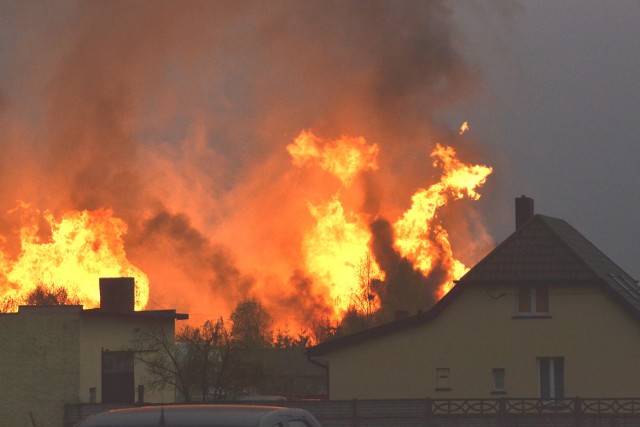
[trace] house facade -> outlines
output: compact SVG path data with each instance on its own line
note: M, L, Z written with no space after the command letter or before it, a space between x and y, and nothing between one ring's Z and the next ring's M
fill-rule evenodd
M146 331L161 330L173 341L176 320L186 319L187 315L178 313L174 310L133 311L134 282L132 278L100 278L101 294L101 308L84 310L82 306L20 306L18 313L0 314L0 425L23 426L63 426L65 403L101 403L174 402L175 394L171 386L159 391L146 386L150 379L141 360L146 354L136 344L136 338Z
M371 399L422 398L445 399L470 398L527 398L558 399L566 397L640 397L640 286L564 220L533 214L533 200L524 197L516 199L517 230L469 271L444 298L428 311L318 345L309 350L310 357L329 366L329 399Z

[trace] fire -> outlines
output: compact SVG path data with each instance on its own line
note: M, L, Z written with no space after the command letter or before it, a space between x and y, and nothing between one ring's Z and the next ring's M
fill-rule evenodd
M413 196L411 206L394 224L396 250L426 276L433 270L436 264L446 270L446 278L437 291L439 298L449 291L455 281L467 271L467 267L454 256L447 231L437 220L438 209L450 201L466 197L476 200L481 196L475 190L484 184L492 169L486 166L467 165L458 160L454 149L438 144L431 155L434 159L433 166L442 169L440 181L416 192ZM330 296L338 314L348 308L351 301L362 289L363 283L358 277L358 268L367 257L371 234L363 215L355 211L346 211L340 199L340 193L338 189L332 199L324 204L308 204L309 211L315 221L315 226L306 232L302 245L307 272L312 275L317 282L328 286ZM339 140L326 143L309 131L304 131L287 147L295 166L303 166L315 158L321 168L337 176L345 187L350 184L358 173L365 170L375 170L377 166L375 159L379 149L377 145L368 145L364 139L343 137ZM370 279L384 280L384 273L376 263L372 262Z
M363 261L367 258L370 235L366 222L355 212L346 212L340 197L339 188L331 200L322 204L308 204L309 211L316 224L303 235L302 247L307 272L313 276L316 282L327 286L331 304L338 308L337 313L347 310L353 297L362 291L358 270ZM292 158L293 164L300 167L315 161L321 169L332 174L339 179L343 187L348 187L360 172L377 169L378 144L369 145L363 137L343 137L334 141L325 141L308 131L303 131L287 149ZM371 279L384 277L377 265L372 265L369 275Z
M310 212L316 221L315 227L304 237L303 246L308 272L314 276L319 282L331 285L329 291L331 299L343 310L348 308L352 296L358 294L360 282L358 275L358 269L367 257L370 236L367 227L359 217L352 213L347 219L342 204L336 198L324 205L319 206L309 205ZM383 277L377 265L373 265L369 273L370 279Z
M412 202L411 206L394 225L396 233L396 246L402 255L414 262L415 266L427 276L432 270L436 261L447 267L448 279L441 287L439 291L441 297L451 289L454 280L462 276L467 270L463 263L454 258L447 232L437 221L437 211L451 199L455 200L466 196L476 201L480 196L475 190L485 183L487 177L492 171L491 167L478 165L470 166L457 160L455 149L438 144L431 155L435 159L432 166L440 167L443 171L440 181L426 188L418 190L412 197Z
M303 131L287 149L293 160L294 165L301 166L313 160L319 161L320 167L324 170L336 176L346 186L350 185L357 174L364 170L376 170L378 167L376 158L380 147L376 145L368 145L363 137L354 138L344 136L338 140L326 142L317 137L311 131Z
M136 285L135 305L136 309L143 309L147 304L149 296L149 282L147 276L127 260L122 236L127 232L127 224L122 220L113 216L113 212L108 209L67 211L58 219L49 211L41 213L23 202L11 212L22 214L22 225L19 230L21 249L17 257L13 260L4 252L0 250L0 298L23 298L39 284L52 284L65 287L73 295L77 296L85 307L99 307L99 295L98 278L103 277L117 277L121 276L134 277ZM43 238L38 222L42 217L50 228L44 232L50 234L50 238Z
M465 121L460 127L459 134L461 135L468 131L469 130L469 126L467 121Z
M325 191L300 194L313 194L316 199L306 201L306 218L300 220L307 226L300 228L295 241L282 236L284 244L300 253L296 261L288 260L310 280L309 295L333 311L333 320L339 320L347 310L366 301L366 311L376 310L382 303L371 286L374 281L385 281L387 272L383 271L372 256L371 213L363 212L354 201L353 195L361 191L358 174L378 171L379 146L366 141L364 137L344 136L335 140L326 140L304 130L286 148L295 167L316 168L337 178L319 181ZM69 210L57 217L49 211L41 212L24 203L11 212L21 217L19 232L20 250L10 253L0 249L0 298L23 298L39 284L53 284L64 287L87 307L99 306L98 277L133 276L136 281L136 309L144 309L149 299L149 281L146 274L127 260L123 238L128 229L127 224L109 209L85 210ZM459 160L454 148L438 144L431 154L434 167L441 171L439 181L414 192L409 208L392 224L395 251L426 277L437 268L440 274L436 292L440 298L453 286L454 281L465 273L468 268L455 255L447 231L438 219L438 211L448 203L463 198L477 200L480 196L477 189L483 185L492 169L487 166L466 164ZM257 284L253 292L261 292L270 277L266 272L265 277L255 276ZM186 241L204 244L204 237ZM303 198L300 213L305 210ZM255 262L260 267L258 258Z

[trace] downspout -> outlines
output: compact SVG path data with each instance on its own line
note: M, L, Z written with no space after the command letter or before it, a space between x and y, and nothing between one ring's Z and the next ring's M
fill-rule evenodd
M326 372L325 379L326 377L327 400L328 398L329 400L330 392L329 369L329 366L322 363L318 361L313 359L311 355L307 354L307 358L309 362L324 369Z

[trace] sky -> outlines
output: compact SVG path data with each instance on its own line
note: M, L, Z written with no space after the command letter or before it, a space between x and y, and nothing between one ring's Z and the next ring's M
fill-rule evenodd
M640 56L640 1L469 1L271 2L138 2L40 2L0 0L0 243L8 258L16 254L15 229L29 211L16 208L17 199L58 218L64 211L107 208L127 223L126 251L130 261L150 276L152 308L176 307L199 317L227 310L244 295L259 295L275 311L301 307L317 316L327 312L327 290L310 267L302 246L312 241L308 231L317 229L313 212L329 200L340 200L348 220L370 222L381 218L390 224L408 208L412 194L434 180L430 154L437 143L453 146L464 163L493 167L476 200L453 201L440 212L455 250L466 265L472 265L515 229L514 199L524 194L535 199L535 212L566 220L633 277L640 278L640 228L636 224L640 203L637 160L640 156L638 108ZM378 164L347 185L312 166L293 165L286 147L304 130L312 131L327 147L340 136L362 137L378 151ZM462 135L457 131L465 120L471 129Z
M638 167L640 124L640 85L637 78L640 67L640 31L637 27L640 17L640 3L636 1L601 2L597 1L567 2L536 0L512 4L510 19L499 20L490 15L481 20L461 13L466 22L473 22L471 49L481 65L487 86L485 94L462 108L474 133L500 162L493 162L496 185L486 187L483 211L491 223L492 235L499 241L511 231L514 197L524 194L535 199L535 212L566 220L634 278L640 278L640 228L636 223L640 206L640 171ZM500 21L488 34L485 29Z

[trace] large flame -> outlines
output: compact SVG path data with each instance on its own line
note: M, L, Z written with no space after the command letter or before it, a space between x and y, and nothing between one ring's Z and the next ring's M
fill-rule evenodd
M421 271L428 275L432 270L435 261L445 265L448 275L447 279L440 288L440 296L446 294L453 285L453 281L459 278L468 270L463 263L455 258L450 244L447 232L437 221L437 211L451 199L459 199L466 196L476 201L480 196L475 189L485 183L487 177L492 171L491 167L478 165L470 166L463 163L456 158L455 149L438 144L432 154L435 159L433 167L441 167L443 172L440 181L424 189L419 190L412 196L412 205L394 225L396 233L396 245L402 255L413 261L415 266Z
M374 173L378 170L379 145L367 143L364 137L344 136L336 140L324 140L310 131L302 131L287 148L294 166L314 168L338 179L320 181L330 195L326 200L307 200L308 220L298 242L303 265L301 271L312 283L308 296L316 301L324 301L324 313L330 309L333 320L339 320L347 310L354 307L354 301L367 301L367 310L378 308L380 303L372 293L370 286L373 280L385 281L385 274L371 254L370 215L346 202L344 194L350 192L361 172ZM39 284L62 285L89 307L99 306L98 277L133 276L136 280L136 309L144 309L149 299L149 282L147 276L127 259L123 237L127 232L127 224L108 209L66 211L58 219L49 211L41 212L22 202L12 213L21 217L19 254L12 257L0 250L0 297L23 298ZM411 198L411 205L393 224L395 250L426 277L437 267L445 276L437 285L437 297L444 295L453 285L454 281L467 271L467 267L455 256L448 232L438 218L438 210L448 203L465 197L476 201L480 196L476 190L484 184L492 169L486 166L465 164L458 159L454 148L438 144L431 154L434 168L442 170L438 182L417 190ZM186 223L167 217L154 226L185 227ZM192 244L201 246L204 242L195 235ZM47 225L43 233L43 220Z
M442 169L441 180L413 194L411 207L395 222L396 248L402 256L411 261L417 269L428 277L436 264L446 271L446 279L440 283L437 293L439 298L451 289L454 282L469 269L454 256L447 231L437 220L437 211L449 201L467 197L476 201L480 196L475 190L484 184L492 169L486 166L465 164L458 160L454 149L438 144L431 155L434 159L433 166ZM346 212L340 200L340 192L336 191L332 199L321 205L309 204L309 209L317 224L304 235L303 246L307 271L318 282L329 286L331 296L337 315L348 309L354 296L362 291L362 281L359 277L359 266L367 256L371 235L364 217L356 211ZM296 138L294 143L287 147L295 165L301 166L311 159L321 159L320 167L338 177L344 185L348 185L360 171L376 169L377 145L367 145L365 139L344 137L336 141L326 142L309 131L305 131ZM374 261L370 280L385 278L379 267Z
M326 142L316 136L310 131L303 131L287 148L296 166L301 166L313 160L319 161L321 168L336 176L346 186L350 185L357 174L366 169L374 170L378 168L376 157L380 148L376 145L367 145L365 138L361 137L355 138L344 136L338 140Z
M288 323L292 330L304 330L306 321L329 317L337 321L351 301L364 299L367 311L390 308L382 295L403 280L391 270L399 265L432 295L445 270L456 278L462 263L470 265L484 254L490 239L471 203L461 202L449 191L447 205L412 238L429 240L424 249L402 252L411 238L393 225L410 206L412 193L429 190L439 178L442 162L432 171L428 155L437 141L445 145L468 143L466 126L445 129L446 113L479 87L477 68L458 47L452 8L439 2L345 2L319 2L219 2L131 2L123 3L80 2L69 8L50 8L47 14L23 1L7 21L7 51L13 53L0 80L0 297L25 295L39 282L58 282L81 296L86 306L97 305L98 276L134 275L139 289L138 309L144 306L146 283L142 270L150 280L148 309L174 308L190 314L190 323L228 315L243 297L257 297L274 316L276 327ZM119 244L110 245L86 232L67 233L61 224L74 219L91 231L97 216L105 220ZM21 221L18 211L7 215L18 199L28 202L41 212ZM99 260L91 240L110 250ZM428 307L432 297L410 309ZM433 268L430 277L420 277L429 267Z
M143 309L147 304L149 296L149 282L146 275L127 260L122 236L127 232L127 224L122 220L113 216L113 212L108 209L99 209L92 211L67 211L59 218L55 218L51 212L46 211L41 213L23 202L12 212L21 215L20 239L21 249L17 257L12 260L6 253L0 252L0 270L3 274L0 278L0 297L9 297L21 300L39 284L64 286L73 296L77 296L85 307L90 308L99 306L100 299L98 282L100 277L135 277L135 309ZM42 231L39 225L39 219L43 219L50 229Z
M361 265L367 258L370 236L367 227L358 216L353 213L346 217L343 206L339 200L335 198L326 204L321 206L309 205L310 211L316 221L316 225L305 236L303 242L303 250L308 271L317 281L330 285L330 299L342 310L348 309L353 296L359 293L361 282L359 275ZM383 277L377 265L373 263L369 279L379 278Z

